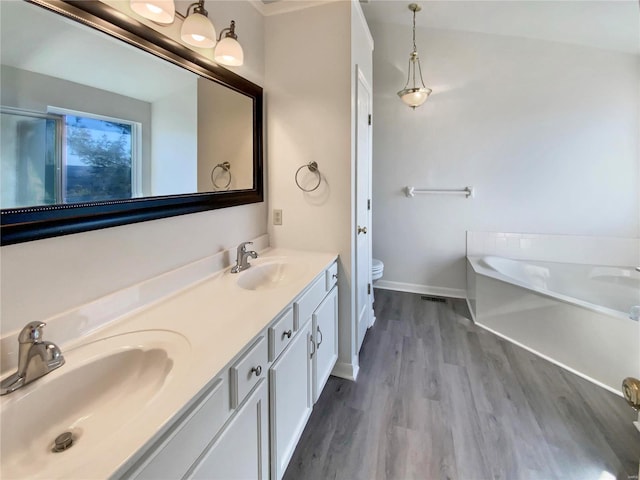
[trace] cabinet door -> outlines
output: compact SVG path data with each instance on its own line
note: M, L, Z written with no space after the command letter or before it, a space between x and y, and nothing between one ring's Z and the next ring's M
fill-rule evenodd
M256 388L212 445L205 453L188 478L197 479L244 480L251 479L268 480L268 455L269 451L267 409L268 393L266 380L260 380Z
M271 480L280 480L284 473L306 424L312 410L311 369L310 357L312 352L311 339L311 321L308 321L272 366L269 371L270 393L271 461Z
M337 287L334 287L313 314L313 336L316 347L316 352L313 358L313 402L316 403L329 377L338 357L337 321L338 317L338 300Z

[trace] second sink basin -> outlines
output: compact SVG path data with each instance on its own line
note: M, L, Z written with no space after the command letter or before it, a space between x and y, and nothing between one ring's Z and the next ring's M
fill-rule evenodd
M161 407L159 401L181 371L188 370L189 342L182 336L173 332L161 330L148 330L119 335L92 342L63 352L67 363L53 372L3 397L1 403L1 473L3 478L43 477L54 478L81 475L83 465L91 465L83 474L100 475L96 469L101 457L113 455L133 434L122 431L138 419ZM67 451L52 453L54 438L65 432L70 432L75 442Z
M303 263L290 262L285 259L275 258L273 259L269 258L260 263L255 263L247 270L238 274L237 285L241 288L247 290L256 290L271 289L285 286L298 278L307 269Z

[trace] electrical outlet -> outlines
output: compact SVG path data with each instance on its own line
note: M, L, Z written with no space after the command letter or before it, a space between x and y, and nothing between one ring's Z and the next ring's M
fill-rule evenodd
M273 212L273 224L276 225L282 225L282 210L280 209L274 209Z

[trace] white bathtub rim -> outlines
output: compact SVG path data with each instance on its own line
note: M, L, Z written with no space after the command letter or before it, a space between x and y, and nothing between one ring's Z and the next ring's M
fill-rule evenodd
M493 334L510 342L511 343L532 353L539 357L544 359L576 375L601 387L621 397L624 397L621 390L614 388L567 365L524 344L481 323L475 322L476 325Z
M631 318L628 312L622 312L603 306L595 304L553 291L535 286L529 283L524 282L510 276L505 275L491 268L484 267L480 262L488 255L481 256L466 256L475 273L481 275L534 292L549 298L555 299L565 303L577 306L622 320L638 321ZM516 262L526 262L526 260L510 259ZM547 262L550 263L560 263L558 262Z

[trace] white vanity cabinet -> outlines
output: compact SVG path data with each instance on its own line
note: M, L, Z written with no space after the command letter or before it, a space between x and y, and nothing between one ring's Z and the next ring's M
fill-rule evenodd
M268 454L269 450L268 439L268 411L267 407L268 397L267 380L261 379L257 387L240 408L236 414L211 446L204 453L191 472L186 478L191 479L214 480L244 480L249 479L268 480Z
M337 359L337 266L335 262L325 269L270 322L214 377L174 424L157 435L155 442L118 478L138 479L178 478L203 479L281 480L311 413Z
M216 377L212 385L160 440L147 451L137 465L125 474L124 478L156 480L162 478L172 479L185 477L215 479L268 479L269 444L268 435L268 390L266 378L268 366L267 343L264 333L242 352L229 367Z
M280 480L284 473L313 408L312 393L312 375L310 358L312 353L311 332L311 321L308 322L300 329L286 349L273 364L269 371L271 446L271 480Z
M294 302L294 324L299 327L293 340L273 364L269 371L270 389L271 471L271 480L280 480L284 474L316 401L320 394L337 360L337 299L337 264L333 263L324 273L318 277Z
M329 377L338 357L338 330L337 326L338 296L337 287L334 287L314 312L312 318L312 329L313 335L312 339L315 346L315 352L312 358L313 403L317 401Z
M229 384L224 376L219 376L206 391L187 412L166 434L147 451L134 467L124 474L121 478L141 480L156 480L160 478L182 478L189 470L212 439L214 433L220 430L231 413L229 407Z

